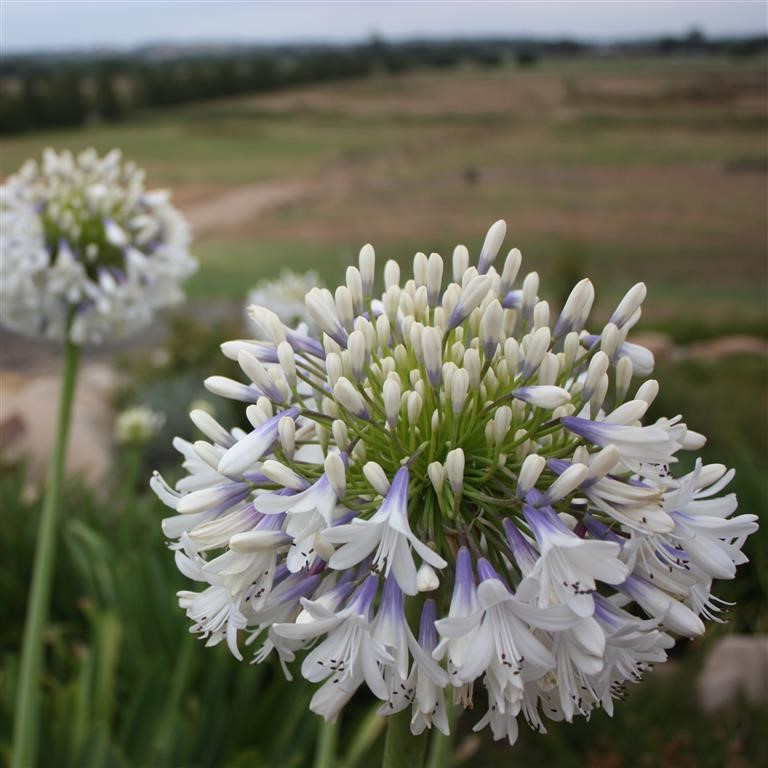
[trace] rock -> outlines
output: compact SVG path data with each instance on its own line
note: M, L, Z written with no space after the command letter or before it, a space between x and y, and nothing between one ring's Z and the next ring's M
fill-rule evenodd
M768 635L729 635L719 639L711 648L704 667L699 676L698 683L699 702L706 712L713 712L731 704L742 694L753 705L768 701Z
M24 457L28 465L28 481L39 487L43 484L55 438L60 386L58 373L41 373L31 376L16 372L0 371L0 434L2 438L2 462L8 464ZM66 469L68 474L81 476L89 485L97 487L106 476L111 459L113 417L111 399L116 380L115 372L104 363L88 362L81 365L73 410Z

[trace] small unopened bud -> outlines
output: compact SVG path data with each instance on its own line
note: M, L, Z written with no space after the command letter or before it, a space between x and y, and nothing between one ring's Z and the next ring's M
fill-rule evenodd
M509 406L504 405L497 409L493 422L493 436L496 443L499 444L504 440L511 426L512 420L512 412Z
M346 285L349 291L352 301L354 311L356 315L362 314L364 308L363 285L362 278L359 270L353 266L348 266L346 272Z
M363 467L363 472L370 485L381 495L385 496L388 492L390 488L390 484L382 467L377 463L373 461L368 461Z
M362 281L362 289L365 296L369 296L372 290L375 272L375 251L371 244L364 245L359 254L359 269Z
M591 398L593 393L603 377L606 373L610 364L608 356L602 351L598 351L592 358L589 364L583 387L582 394L583 399L587 400Z
M427 279L426 283L429 306L434 308L441 293L443 270L443 261L439 254L433 252L429 257L427 265Z
M336 384L338 380L343 374L343 366L341 356L336 353L330 353L326 355L325 361L325 365L327 373L327 378L329 385L333 388Z
M524 317L529 318L537 299L540 280L537 272L532 272L527 274L523 281L522 294L522 301L521 310Z
M601 350L610 358L612 358L621 343L621 334L617 326L612 323L608 323L604 328L601 334L600 340Z
M398 419L401 401L402 388L398 377L394 376L387 379L383 385L383 399L386 417L390 428L394 428Z
M297 382L297 378L295 356L293 349L288 342L281 342L277 348L278 361L280 365L283 374L290 388L295 389Z
M346 344L347 333L339 318L341 313L337 308L337 303L327 289L312 288L305 297L305 305L309 314L320 329L338 343L342 345ZM337 290L336 295L338 300L339 291Z
M232 446L235 442L235 438L222 426L218 422L215 418L205 411L201 409L195 409L190 412L190 418L195 425L204 435L217 444L227 448Z
M336 444L341 451L346 451L349 445L349 435L346 423L339 419L335 419L332 424L331 430Z
M427 282L427 272L428 260L426 256L423 252L419 252L414 255L413 262L413 270L414 280L416 287L425 286Z
M385 265L384 270L384 280L385 290L393 286L399 286L400 274L400 266L395 260L388 260Z
M356 330L349 334L348 343L349 361L351 369L352 375L356 381L360 381L363 377L366 360L366 340L364 335L360 330Z
M557 379L560 367L558 356L550 352L546 352L540 364L538 372L538 384L543 385L553 385Z
M550 345L551 337L550 329L546 326L538 329L528 337L525 359L522 370L523 379L528 379L536 372L544 356Z
M489 275L478 275L471 279L461 293L457 304L454 308L448 320L448 328L452 329L462 324L474 309L482 302L491 286L492 280Z
M416 582L417 584L417 590L420 592L428 592L436 590L439 586L439 580L437 574L433 568L428 563L422 563L417 572Z
M486 235L481 251L478 262L478 273L485 274L496 259L499 250L506 234L506 222L503 220L497 220L489 229Z
M633 424L641 419L649 408L649 404L645 400L635 399L626 402L616 408L604 418L604 423L628 426Z
M378 338L378 343L383 349L389 346L391 339L391 328L389 320L386 314L381 314L376 320L376 334Z
M260 470L264 475L278 485L294 490L301 491L307 487L307 483L304 479L291 469L282 463L272 459L268 459L262 463Z
M533 324L534 330L545 326L549 327L549 320L550 316L549 305L547 301L538 301L535 305L533 311Z
M563 498L575 490L587 477L589 473L589 468L583 464L572 464L552 483L542 496L539 503L543 506L549 505Z
M346 377L340 377L333 388L333 393L336 400L348 411L362 419L369 419L369 413L364 400L360 393Z
M607 374L603 374L594 390L590 399L590 416L594 419L601 409L608 391L609 385L609 378Z
M423 398L417 391L410 391L407 396L407 402L406 409L409 421L412 426L417 423L423 407Z
M641 282L634 285L625 295L620 302L609 321L621 329L627 323L641 306L646 297L647 291L645 284Z
M534 487L546 465L546 461L543 457L536 454L529 454L522 463L517 485L516 493L519 498L522 498Z
M508 293L514 282L520 267L522 259L521 252L516 248L512 248L509 252L506 258L502 271L499 289L499 295L504 296Z
M615 446L609 445L593 456L589 464L589 471L586 479L590 481L598 480L608 474L618 463L620 459L620 453Z
M414 295L414 311L416 316L421 317L426 316L428 305L428 295L426 286L422 285L416 291Z
M346 469L343 461L341 457L338 453L329 453L326 458L324 464L325 472L337 497L343 497L346 490Z
M516 339L510 337L505 340L504 345L504 354L507 365L507 369L512 377L516 376L519 361L520 353L519 345Z
M635 398L641 400L645 400L649 405L652 404L659 392L659 385L657 381L653 379L650 379L643 383L638 389Z
M706 436L693 430L687 429L684 435L680 441L681 449L690 451L699 450L704 447L707 441Z
M291 541L291 537L280 531L264 531L254 530L233 535L229 540L228 546L233 552L244 553L263 551L287 544Z
M480 384L481 366L479 353L477 349L471 348L465 351L462 362L463 368L469 374L469 385L474 389L478 388Z
M479 327L479 337L486 359L492 358L496 351L502 333L504 318L504 311L499 301L495 298L488 306L483 314Z
M254 384L259 389L270 399L279 403L283 402L283 395L279 388L263 364L253 355L242 349L238 354L238 362L241 368Z
M616 365L615 385L616 387L616 398L617 402L623 402L627 394L633 374L633 365L632 360L628 357L621 357Z
M563 343L563 350L565 362L564 367L568 369L572 367L577 358L580 347L580 341L579 334L573 330L567 334Z
M582 316L586 318L591 308L595 293L594 288L590 280L586 278L576 284L569 295L562 310L555 327L554 336L558 338L574 330L579 331L579 321Z
M441 492L447 476L445 467L440 461L432 461L427 468L427 474L437 495Z
M457 414L462 411L469 387L469 382L470 378L467 370L463 368L455 371L452 377L450 387L451 403L453 412Z
M278 423L278 434L281 447L284 453L289 460L293 458L295 451L295 434L296 430L294 418L289 417L283 417Z
M430 326L423 329L421 336L421 341L424 364L430 384L435 387L440 383L442 368L442 339L439 329Z
M454 249L452 256L452 273L454 282L461 284L464 275L468 268L469 262L469 254L467 248L463 245L457 245Z
M193 446L195 451L200 458L214 470L218 472L218 467L222 454L217 448L207 441L201 440L194 442Z
M358 441L354 446L350 455L354 459L356 463L360 464L364 464L367 460L367 453L364 441Z
M566 390L557 386L547 385L536 385L532 386L522 387L512 391L512 396L517 399L528 403L533 406L551 410L570 401L571 397L570 393Z
M447 455L445 465L447 477L451 488L454 493L459 493L463 487L463 480L465 464L465 458L463 450L459 447L450 451Z

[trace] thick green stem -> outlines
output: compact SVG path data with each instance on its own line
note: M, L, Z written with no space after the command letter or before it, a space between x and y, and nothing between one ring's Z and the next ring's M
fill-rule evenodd
M433 727L430 751L427 764L427 768L449 768L451 761L452 746L457 716L456 708L453 701L453 689L447 686L445 702L446 716L448 721L450 732L448 737Z
M425 762L427 742L427 732L415 737L410 731L411 709L409 707L398 713L387 717L388 722L387 727L382 768L422 768Z
M336 750L338 739L338 735L339 725L338 721L334 723L323 720L320 720L318 739L314 762L314 768L333 768L336 764Z
M65 346L56 439L50 465L47 485L39 524L31 586L29 593L16 698L12 754L12 765L21 768L30 768L36 764L43 646L43 633L47 618L54 567L57 517L65 462L66 450L80 351L79 345L67 341Z

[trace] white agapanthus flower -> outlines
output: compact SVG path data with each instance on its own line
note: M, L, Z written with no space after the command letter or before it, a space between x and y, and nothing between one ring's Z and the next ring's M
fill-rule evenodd
M295 327L309 319L305 304L305 296L312 288L321 285L317 272L311 270L303 273L299 273L289 269L284 269L277 278L261 280L248 294L247 306L258 306L266 308L275 314L282 322L291 327Z
M139 444L147 442L159 432L165 422L165 415L146 406L139 405L130 407L119 413L115 420L114 429L114 439L119 444Z
M397 262L385 264L383 293L374 297L374 252L368 245L335 293L314 287L306 294L306 309L319 330L316 336L289 327L265 307L252 308L261 336L222 344L223 354L241 364L244 382L213 376L205 382L211 392L243 402L248 428L227 429L206 413L191 414L202 438L193 444L177 441L188 474L172 489L156 474L151 483L160 498L178 514L163 521L182 572L203 585L202 592L179 595L197 633L212 644L226 639L233 654L261 638L255 662L275 651L284 665L310 646L300 670L307 679L321 684L310 708L332 720L361 685L381 699L384 714L412 708L412 731L449 728L444 703L447 689L466 708L484 687L488 706L477 727L489 726L495 738L516 739L519 714L540 732L547 718L570 720L599 706L612 713L613 698L666 655L675 635L696 636L718 612L712 578L733 578L746 537L757 528L755 514L737 515L734 495L718 495L733 476L724 466L696 463L694 471L677 479L671 471L680 451L700 447L703 440L678 418L641 423L659 387L647 380L628 398L633 374L650 372L652 354L625 339L639 318L646 287L632 287L598 335L584 330L595 294L588 279L577 284L557 319L539 293L539 276L531 272L515 287L521 254L513 248L499 270L493 268L507 227L498 221L489 232L474 267L464 246L455 248L450 278L439 254L416 254L412 276L402 280Z
M197 266L189 253L190 234L183 216L171 205L168 192L144 190L144 172L131 162L125 162L117 149L100 158L92 148L77 155L46 149L40 163L30 160L0 188L0 322L19 332L78 343L97 343L130 335L150 323L157 310L182 301L181 283Z

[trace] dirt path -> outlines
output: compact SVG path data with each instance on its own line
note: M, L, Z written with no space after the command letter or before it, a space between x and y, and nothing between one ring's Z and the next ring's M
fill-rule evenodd
M251 221L263 212L288 203L294 202L312 193L316 185L306 181L294 182L268 182L237 187L226 191L218 191L202 199L200 194L185 204L182 191L180 205L189 221L195 236L199 236L226 230Z

